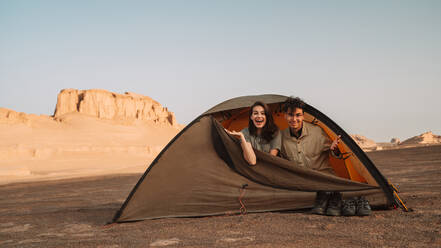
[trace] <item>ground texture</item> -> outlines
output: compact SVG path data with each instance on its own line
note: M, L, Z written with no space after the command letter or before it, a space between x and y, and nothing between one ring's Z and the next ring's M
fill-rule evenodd
M379 210L367 217L337 217L317 216L299 212L267 213L197 218L183 218L154 220L104 226L110 221L138 180L141 175L109 176L41 182L0 185L0 247L441 247L441 146L423 147L372 152L368 154L383 174L401 190L400 196L413 211L407 213L400 210Z

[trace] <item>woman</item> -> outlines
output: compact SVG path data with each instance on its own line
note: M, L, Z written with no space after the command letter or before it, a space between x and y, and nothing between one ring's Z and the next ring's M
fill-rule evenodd
M280 150L281 146L281 136L277 126L275 124L271 113L267 105L263 102L257 101L251 106L249 114L249 122L248 127L240 131L242 132L231 131L225 130L230 134L240 139L244 158L250 165L256 165L256 157L253 148L260 151L269 153L272 155L276 156Z

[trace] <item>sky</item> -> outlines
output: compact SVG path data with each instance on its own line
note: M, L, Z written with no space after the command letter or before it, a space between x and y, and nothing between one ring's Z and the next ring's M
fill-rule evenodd
M118 93L133 92L152 97L175 114L179 123L187 124L214 105L234 97L259 94L277 94L300 97L332 119L348 133L363 135L378 142L388 142L393 136L402 140L429 131L441 136L441 0L379 1L348 0L320 1L249 0L123 1L101 0L52 1L40 0L0 0L0 106L21 112L52 115L54 111L58 92L64 88L87 89L103 89Z

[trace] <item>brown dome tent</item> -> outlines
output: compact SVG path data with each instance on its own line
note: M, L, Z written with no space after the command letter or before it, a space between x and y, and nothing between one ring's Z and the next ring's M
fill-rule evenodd
M256 166L249 166L242 157L242 151L237 141L225 132L224 128L238 131L247 126L249 107L256 101L263 101L271 108L275 122L282 130L288 127L280 108L287 97L279 95L257 95L233 98L217 105L199 116L176 135L154 160L135 186L120 209L114 216L113 222L122 222L172 217L189 217L234 214L244 212L259 212L303 209L312 207L316 191L321 190L343 192L343 198L364 195L370 202L372 206L385 208L401 206L405 208L392 187L367 156L344 130L322 113L310 105L305 106L305 120L323 128L332 140L340 134L342 141L339 147L343 155L340 159L330 157L331 163L338 176L333 176L297 166L293 162L256 151L257 161Z

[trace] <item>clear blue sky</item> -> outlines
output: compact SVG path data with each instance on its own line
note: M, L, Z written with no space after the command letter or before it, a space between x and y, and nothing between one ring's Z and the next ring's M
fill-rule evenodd
M0 106L22 112L40 114L53 114L57 95L62 88L86 89L99 88L120 93L131 91L152 97L175 113L179 122L186 124L212 106L230 98L243 95L271 93L299 96L329 116L349 133L360 134L377 141L388 141L393 137L404 139L430 130L441 135L441 0L383 1L279 1L275 0L163 1L78 1L0 0Z

